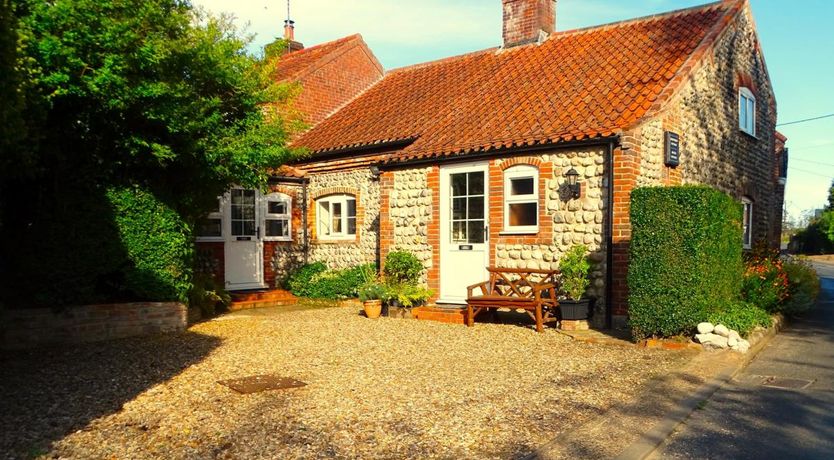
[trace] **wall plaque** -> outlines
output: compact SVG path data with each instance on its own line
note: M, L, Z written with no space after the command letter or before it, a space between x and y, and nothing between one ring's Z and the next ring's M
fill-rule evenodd
M671 167L675 167L679 165L680 161L680 143L679 134L667 131L665 134L665 165Z

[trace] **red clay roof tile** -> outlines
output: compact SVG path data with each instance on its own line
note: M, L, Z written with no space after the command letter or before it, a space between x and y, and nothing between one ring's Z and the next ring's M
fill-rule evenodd
M639 121L678 75L698 48L728 23L727 17L742 3L725 1L651 17L591 28L555 33L542 43L507 49L492 49L390 71L381 81L300 138L296 143L318 153L411 138L416 140L390 159L396 161L477 152L523 145L531 145L611 136Z

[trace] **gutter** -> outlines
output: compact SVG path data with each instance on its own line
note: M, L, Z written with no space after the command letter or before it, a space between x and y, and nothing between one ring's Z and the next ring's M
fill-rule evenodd
M522 154L523 153L539 153L543 151L550 151L554 149L559 149L575 147L585 147L601 145L609 145L613 142L619 142L619 136L610 136L576 141L542 144L523 147L514 147L505 149L484 151L476 153L464 154L449 156L425 158L421 158L393 163L382 163L382 162L375 164L382 170L391 170L406 166L410 166L451 162L466 162L483 159Z

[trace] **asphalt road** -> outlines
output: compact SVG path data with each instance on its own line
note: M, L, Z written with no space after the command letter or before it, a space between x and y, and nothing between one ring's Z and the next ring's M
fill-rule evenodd
M817 307L804 318L795 321L775 338L736 379L719 390L676 431L665 442L650 458L663 459L834 459L834 264L816 264L822 283L822 290Z

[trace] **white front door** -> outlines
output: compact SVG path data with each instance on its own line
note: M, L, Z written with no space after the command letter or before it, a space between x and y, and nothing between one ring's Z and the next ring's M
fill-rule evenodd
M226 230L223 234L227 235L224 246L225 264L225 279L226 289L231 290L257 289L265 287L263 280L262 232L260 210L260 193L254 189L232 188L225 198L224 211Z
M440 290L438 303L464 304L467 294L467 286L486 280L489 259L488 236L488 163L468 163L470 164L444 166L440 168L440 252Z

